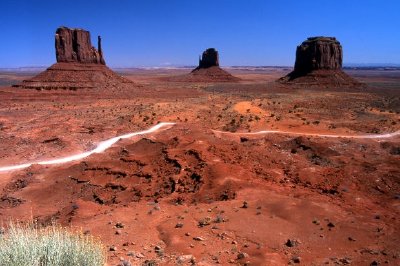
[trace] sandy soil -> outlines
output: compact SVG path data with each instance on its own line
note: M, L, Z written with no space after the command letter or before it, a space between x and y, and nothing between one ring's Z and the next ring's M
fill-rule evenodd
M0 87L0 167L66 156L93 149L100 141L130 132L145 130L160 122L176 122L170 129L122 140L103 153L92 155L82 160L58 165L35 165L23 170L0 173L0 217L2 221L36 219L44 224L55 221L100 237L107 247L110 265L117 265L125 260L137 265L156 263L160 265L190 265L193 261L198 265L285 265L289 264L312 265L369 265L374 262L391 265L400 265L400 254L398 249L400 201L400 137L373 139L332 138L283 134L251 135L246 133L262 130L277 130L301 133L354 135L391 133L400 130L400 74L362 71L350 73L371 86L364 89L288 89L273 83L286 71L281 69L229 70L242 81L234 83L203 83L165 82L160 77L184 74L182 70L125 71L123 75L135 82L131 87L113 91L88 89L73 91L56 90L41 91ZM236 134L220 134L216 131L228 131Z

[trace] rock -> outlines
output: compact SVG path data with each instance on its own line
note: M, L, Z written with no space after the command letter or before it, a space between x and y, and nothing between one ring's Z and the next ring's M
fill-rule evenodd
M118 228L124 228L124 224L120 222L119 222L117 223L116 223L115 227Z
M112 245L112 246L109 247L109 251L117 251L117 248L116 247Z
M198 226L201 227L207 226L211 224L211 219L212 221L211 217L206 217L198 221Z
M154 260L146 260L140 265L145 266L157 266L157 262Z
M125 260L121 260L123 261L118 265L123 266L132 266L132 265L129 261Z
M194 237L193 240L199 241L203 241L206 240L202 237Z
M240 208L248 208L248 203L245 201L244 200L242 207Z
M344 258L339 259L339 262L343 264L344 265L352 264L351 263L351 259L346 257Z
M288 239L285 244L287 247L294 247L298 245L299 243L299 241L294 239Z
M342 71L343 52L340 42L334 37L327 37L319 36L317 37L311 37L299 45L296 50L296 58L294 70L286 76L279 79L278 82L288 85L294 85L304 87L313 87L324 88L335 87L358 88L366 86L352 78Z
M378 266L379 264L380 263L374 260L375 261L371 262L370 266Z
M294 263L300 263L301 261L301 257L297 256L293 256L295 257L292 257L291 261Z
M246 142L250 140L246 137L240 137L240 142L243 142L241 143Z
M296 60L294 70L294 72L301 73L307 73L313 70L317 70L322 69L331 70L342 69L342 64L343 56L342 47L339 41L338 41L333 37L310 37L300 45L297 47L296 54Z
M57 63L52 65L48 69L29 79L21 81L23 82L12 86L28 89L45 90L65 89L70 90L88 89L105 90L109 91L121 87L130 86L133 82L120 76L107 67L105 64L101 48L101 38L98 36L98 50L91 46L90 33L82 29L70 29L66 27L61 27L56 30L55 41L56 57ZM104 204L105 200L97 195L95 200L100 204Z
M143 258L146 256L142 253L136 253L135 257L136 255L136 258L140 258L138 259Z
M201 58L199 58L199 64L198 68L208 68L214 66L219 66L219 56L218 51L214 48L207 48L202 54Z
M182 223L177 223L175 226L175 228L182 228L184 224Z
M214 48L209 48L204 51L199 59L199 65L188 74L172 77L167 77L162 79L164 80L178 82L235 82L240 80L240 78L232 76L231 74L219 67L219 55L218 51Z
M86 63L105 64L102 52L101 45L101 38L102 37L98 36L98 51L91 45L90 33L88 31L81 29L73 29L65 27L61 27L56 30L55 41L56 54L57 62L73 62Z
M195 261L195 260L194 256L190 254L191 255L182 255L177 258L177 262L178 264L189 263L194 263Z
M238 260L246 258L250 257L249 256L247 253L243 252L239 252L237 256L237 258Z
M154 251L155 249L155 254L156 252L158 256L163 256L164 254L164 249L163 251L162 247L158 246L155 246Z
M330 228L332 228L336 226L331 222L330 222L326 225Z

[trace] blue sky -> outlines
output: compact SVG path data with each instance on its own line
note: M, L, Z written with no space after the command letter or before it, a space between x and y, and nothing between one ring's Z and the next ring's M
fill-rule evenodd
M400 1L396 0L352 0L287 1L283 0L208 0L204 1L186 0L63 0L0 0L0 67L39 66L47 66L55 62L54 35L56 28L62 25L87 29L92 33L92 43L101 34L103 41L103 48L107 64L113 67L180 65L196 65L200 52L209 47L215 47L220 53L221 64L226 66L237 65L294 65L296 46L310 36L335 36L342 44L344 51L344 63L400 63Z

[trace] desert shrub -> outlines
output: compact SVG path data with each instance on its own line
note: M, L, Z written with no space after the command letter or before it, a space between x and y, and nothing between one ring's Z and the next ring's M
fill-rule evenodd
M56 225L52 225L47 227L41 227L36 224L20 224L9 222L7 230L0 235L0 265L15 266L67 266L71 265L88 266L103 266L106 262L106 257L105 250L100 241L81 233L75 233Z

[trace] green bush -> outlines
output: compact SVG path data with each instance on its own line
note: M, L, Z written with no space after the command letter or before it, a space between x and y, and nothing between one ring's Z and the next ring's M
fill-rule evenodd
M18 224L10 222L7 230L0 235L0 265L15 266L67 266L71 265L84 266L103 266L106 262L105 248L100 241L80 233L73 233L66 229L56 225L49 226L44 228L32 223L28 224Z

